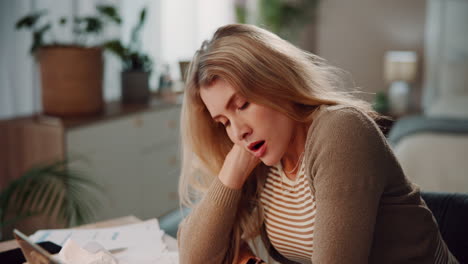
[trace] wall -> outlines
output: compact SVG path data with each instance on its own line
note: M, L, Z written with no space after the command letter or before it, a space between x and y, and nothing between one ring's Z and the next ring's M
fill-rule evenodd
M180 60L191 60L196 50L199 49L203 41L210 39L217 28L223 25L234 22L234 14L232 8L232 0L225 0L221 1L215 0L194 0L190 1L182 0L162 0L161 11L162 9L161 26L162 27L160 40L161 46L161 58L163 62L171 64L171 76L175 79L180 79L180 72L178 62Z
M386 50L412 50L417 52L420 59L424 51L424 39L426 8L426 0L415 0L411 1L401 0L385 1L363 0L344 1L340 0L322 0L319 9L316 33L315 48L317 54L326 59L332 64L350 72L354 79L355 85L361 87L363 91L373 93L386 90L386 86L383 80L383 58ZM420 100L421 74L422 70L414 86L416 100L418 105ZM363 98L370 101L374 98L374 94L366 94ZM418 63L422 65L422 59Z

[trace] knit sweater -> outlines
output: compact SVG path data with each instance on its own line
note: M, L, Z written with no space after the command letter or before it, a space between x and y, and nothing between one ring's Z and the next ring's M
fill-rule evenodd
M370 263L457 263L443 241L432 213L421 198L419 189L406 178L399 164L375 122L364 113L350 106L319 106L315 113L306 138L305 151L306 173L312 192L315 197L317 211L315 221L313 263L339 264ZM178 234L179 251L181 263L222 263L226 255L235 218L242 191L228 188L216 177L205 195L187 218L181 223ZM265 231L261 230L263 241L271 256L282 263L294 263L281 256L271 245Z

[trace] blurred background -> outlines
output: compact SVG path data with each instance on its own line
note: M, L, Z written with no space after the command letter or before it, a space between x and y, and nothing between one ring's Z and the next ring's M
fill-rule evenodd
M179 116L184 85L183 74L192 56L204 40L209 39L218 27L230 23L250 23L269 29L303 49L318 55L347 72L346 86L350 91L357 87L361 92L358 96L372 103L375 109L390 118L381 123L382 129L408 177L426 191L468 192L468 57L468 0L406 0L383 1L361 0L117 0L1 0L0 5L0 162L0 215L3 240L9 238L13 226L30 233L39 228L64 227L129 215L144 219L166 215L178 207L177 184L180 167Z

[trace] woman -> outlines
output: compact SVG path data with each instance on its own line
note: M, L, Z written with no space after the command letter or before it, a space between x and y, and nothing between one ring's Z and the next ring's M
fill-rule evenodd
M247 244L260 235L271 257L283 263L456 263L440 236L436 222L420 196L419 190L408 181L374 121L378 116L368 104L338 90L336 69L326 65L322 59L297 48L268 31L249 25L228 25L218 29L211 41L204 43L194 56L189 70L181 120L184 155L179 190L182 204L193 208L191 213L180 226L178 237L181 263L238 263L242 256L251 250Z

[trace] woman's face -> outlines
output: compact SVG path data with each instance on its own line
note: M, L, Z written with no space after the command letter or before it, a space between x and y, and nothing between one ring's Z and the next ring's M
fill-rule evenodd
M221 79L219 79L209 86L202 87L200 92L201 98L215 122L223 124L228 135L232 142L242 147L247 151L256 156L265 164L270 166L277 164L286 152L292 141L296 122L285 115L273 109L247 101L227 82Z

